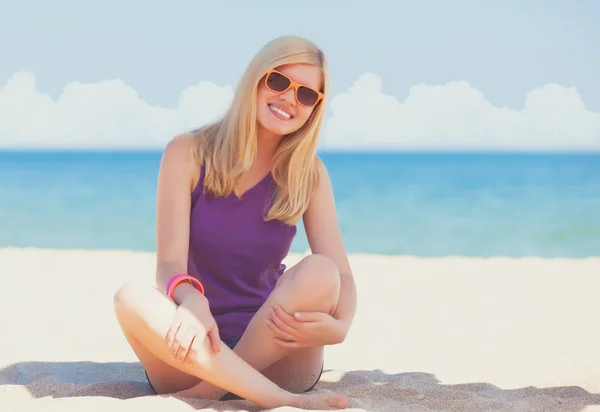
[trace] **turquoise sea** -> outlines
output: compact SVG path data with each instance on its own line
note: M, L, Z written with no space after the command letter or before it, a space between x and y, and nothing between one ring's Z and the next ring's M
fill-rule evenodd
M600 255L600 154L498 153L383 153L325 152L320 154L329 169L334 188L339 219L347 250L352 253L402 254L424 256L462 255L467 256L528 256L581 258ZM155 191L161 151L0 151L0 247L12 246L21 247L155 250ZM304 252L308 247L303 229L301 224L292 251Z

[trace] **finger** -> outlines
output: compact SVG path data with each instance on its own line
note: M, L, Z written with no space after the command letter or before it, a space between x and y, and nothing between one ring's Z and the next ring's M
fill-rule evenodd
M288 341L275 337L272 339L279 345L283 347L290 348L300 348L303 346L302 345L295 341Z
M323 315L324 317L324 314L320 312L296 312L293 317L296 321L309 322L317 322L322 321L324 320Z
M299 332L298 330L291 326L290 326L283 321L274 313L273 314L269 320L280 330L292 336L298 336Z
M186 356L183 362L186 363L191 364L195 362L198 354L201 349L202 344L202 340L198 334L196 333L193 337L191 342L190 343L188 351Z
M292 327L297 324L297 322L294 318L294 317L289 314L280 307L280 306L276 305L275 307L274 305L273 311L281 320Z
M177 358L180 362L184 362L188 354L189 349L196 334L196 333L193 329L189 328L186 332L182 337L182 338L177 356Z
M167 333L166 339L167 341L167 345L170 349L174 343L174 339L177 332L181 324L181 321L177 318L175 318L172 323Z
M208 337L209 337L212 349L216 352L220 352L221 340L219 334L218 327L216 326L208 332Z
M281 311L282 310L273 309L271 313L270 319L281 329L287 333L297 336L299 323L297 322L290 316Z
M177 332L174 337L173 344L171 348L171 355L173 359L177 359L179 355L179 351L185 349L181 347L182 343L184 339L188 329L187 325L186 325L182 323L178 329Z
M295 336L292 335L282 330L272 321L268 319L267 318L266 322L269 328L274 332L275 336L285 340L291 341L295 340Z

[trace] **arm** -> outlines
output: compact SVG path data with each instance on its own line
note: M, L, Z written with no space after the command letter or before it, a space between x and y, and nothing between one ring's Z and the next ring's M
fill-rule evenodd
M189 240L189 229L191 198L191 193L193 189L193 178L197 168L190 151L192 142L191 135L180 135L173 138L166 146L161 161L157 182L156 225L157 250L156 255L156 285L159 290L164 292L168 281L172 276L181 273L187 273L187 267ZM187 282L179 285L175 290L174 297L175 303L179 305L183 300L191 295L195 295L204 300L203 295Z
M322 161L318 160L320 172L319 188L313 195L303 217L306 234L312 253L326 256L336 263L340 272L341 284L340 296L334 317L343 323L345 336L350 328L355 315L357 303L357 296L354 278L347 255L344 248L343 241L337 218L333 191L329 175Z

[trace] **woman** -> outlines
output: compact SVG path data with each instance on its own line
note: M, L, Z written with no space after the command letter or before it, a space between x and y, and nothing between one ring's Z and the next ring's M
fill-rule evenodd
M150 383L156 393L219 399L229 392L265 408L288 405L308 409L342 409L349 402L344 395L322 390L310 391L322 374L324 345L340 344L348 332L356 310L355 285L336 219L333 193L327 171L316 155L318 136L322 125L329 81L328 67L323 52L310 42L298 37L281 37L267 44L253 59L242 79L229 109L221 120L193 132L176 136L166 145L161 162L157 188L157 255L156 288L127 283L115 294L115 311L125 336L145 369ZM312 253L289 269L282 264L296 233L296 224L302 217Z

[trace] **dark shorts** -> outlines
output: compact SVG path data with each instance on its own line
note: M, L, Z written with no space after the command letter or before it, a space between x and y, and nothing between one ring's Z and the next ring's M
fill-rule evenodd
M220 338L232 351L239 341L240 338ZM229 400L240 399L239 397L231 393L227 393L221 400ZM304 392L307 392L313 389L320 380L323 372L323 364L321 370L318 377L311 387ZM151 389L155 394L157 393L152 386L149 379L147 372L145 372L146 378Z

